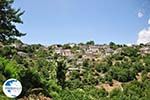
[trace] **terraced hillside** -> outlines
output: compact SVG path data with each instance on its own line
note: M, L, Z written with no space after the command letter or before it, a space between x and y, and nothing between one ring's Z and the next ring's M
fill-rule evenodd
M59 44L46 47L42 45L38 44L31 45L25 44L18 40L14 41L16 42L6 44L0 43L0 86L2 87L3 82L7 79L11 78L15 78L21 81L23 88L22 94L17 98L20 99L29 100L32 98L37 100L36 96L39 96L40 99L45 98L44 100L54 99L55 100L102 100L117 100L140 100L148 100L149 96L150 88L150 48L149 44L143 45L134 45L130 46L124 45L117 45L112 42L108 45L88 44L90 43L82 44L72 44L74 43L62 45ZM1 89L1 92L0 98L5 99L9 99L4 96Z

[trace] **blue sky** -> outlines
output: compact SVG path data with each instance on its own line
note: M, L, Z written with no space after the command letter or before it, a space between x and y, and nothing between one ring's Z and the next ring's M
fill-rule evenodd
M24 15L22 17L24 24L22 25L18 25L18 27L22 32L26 32L28 34L20 39L22 40L22 41L29 44L38 43L46 45L61 43L61 44L73 42L77 43L84 42L91 40L93 40L97 43L99 44L108 43L112 41L116 43L123 44L132 43L136 43L138 36L139 31L148 26L147 25L148 16L145 16L141 18L138 17L137 14L141 6L142 2L142 0L29 0L15 0L14 8L20 8L25 11Z

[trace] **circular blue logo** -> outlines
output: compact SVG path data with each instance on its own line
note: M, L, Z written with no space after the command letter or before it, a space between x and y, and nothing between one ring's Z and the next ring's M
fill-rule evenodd
M20 94L22 90L22 86L20 82L18 80L14 79L8 79L8 80L4 82L3 87L3 91L6 96L10 98L15 98L20 95Z

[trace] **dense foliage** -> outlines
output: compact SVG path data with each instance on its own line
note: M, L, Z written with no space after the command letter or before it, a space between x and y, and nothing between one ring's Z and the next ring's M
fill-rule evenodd
M20 17L23 13L18 10L13 9L11 6L14 0L0 0L0 89L0 100L10 100L3 94L2 87L3 83L9 78L13 78L17 79L22 83L23 89L22 94L18 98L33 100L33 96L35 100L36 100L44 96L46 100L50 98L54 100L149 100L150 96L150 51L141 51L141 49L146 50L150 47L149 45L138 45L130 47L123 45L117 45L112 42L108 45L95 45L94 41L90 41L85 44L84 43L76 44L69 44L45 47L45 46L39 44L29 45L23 43L14 37L19 36L25 35L16 30L15 23L22 23Z
M16 27L15 24L18 23L23 23L21 20L20 16L25 12L20 12L20 9L17 9L17 10L13 8L11 7L13 6L11 6L14 1L15 0L0 0L0 42L3 42L7 40L12 41L15 37L19 37L24 35L26 35L20 32L19 31Z
M16 43L21 44L20 48L13 47L10 45L3 45L0 50L1 50L0 55L0 86L2 87L4 81L10 78L15 78L21 81L23 87L23 91L19 98L26 96L30 96L32 94L38 95L42 94L55 100L95 100L99 99L106 100L122 100L120 99L127 100L148 100L149 96L150 88L150 59L149 61L150 55L148 54L142 55L139 50L140 46L133 47L121 46L122 50L116 54L109 55L101 60L82 59L83 63L77 64L75 63L79 60L74 58L70 59L70 58L59 55L55 53L52 47L47 48L41 45L26 45L17 41ZM121 87L117 87L110 91L109 91L102 85L108 85L113 87L115 81L121 83ZM2 93L2 89L0 98L6 98ZM74 67L78 69L73 70L69 70ZM81 59L83 57L75 56ZM22 54L17 53L22 51Z

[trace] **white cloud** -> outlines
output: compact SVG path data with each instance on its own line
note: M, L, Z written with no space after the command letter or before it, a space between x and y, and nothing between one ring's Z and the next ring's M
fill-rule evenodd
M141 18L144 16L144 13L140 11L138 13L138 17Z
M149 17L148 23L150 26L150 19Z
M137 44L143 43L144 44L148 43L149 41L150 43L150 28L146 29L144 29L139 32L138 37Z

